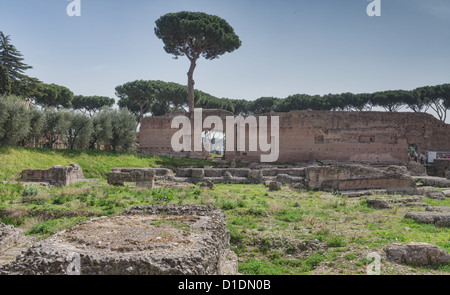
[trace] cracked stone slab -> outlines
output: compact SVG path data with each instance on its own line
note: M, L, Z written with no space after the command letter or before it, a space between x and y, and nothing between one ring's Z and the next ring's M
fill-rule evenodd
M405 215L405 218L407 218L415 220L420 223L431 224L432 224L439 227L450 227L450 213L444 212L410 212Z
M436 246L425 243L419 243L413 242L406 245L398 244L393 244L388 246L384 249L387 255L388 259L396 263L401 264L420 266L430 266L445 265L450 264L450 254L446 251Z

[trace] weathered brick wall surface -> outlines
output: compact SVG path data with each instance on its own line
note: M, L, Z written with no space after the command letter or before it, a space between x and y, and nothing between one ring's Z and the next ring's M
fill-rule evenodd
M280 156L277 162L304 162L314 160L344 162L361 162L393 164L398 163L404 163L408 161L407 153L409 144L417 144L419 152L434 151L450 151L450 125L443 123L431 115L423 113L352 112L306 111L295 111L288 113L274 113L260 116L280 116ZM181 155L172 151L171 144L172 137L179 129L170 129L174 114L163 117L149 118L143 121L139 135L140 151L146 153L172 155ZM261 152L244 152L226 151L227 160L259 161ZM184 153L184 156L204 156L206 154ZM215 114L223 118L231 114L225 112ZM204 117L212 114L205 112Z

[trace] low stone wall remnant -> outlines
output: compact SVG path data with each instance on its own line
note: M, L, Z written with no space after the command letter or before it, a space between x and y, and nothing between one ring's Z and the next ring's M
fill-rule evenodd
M405 167L392 166L385 170L368 166L356 165L331 165L333 166L310 167L306 168L306 176L308 188L312 190L335 191L368 190L366 189L384 189L389 193L399 194L418 195L419 193L417 189L415 181L407 174L402 173Z
M71 164L70 166L55 166L47 170L41 169L29 169L22 171L22 182L45 182L58 187L67 186L77 182L84 179L83 171L79 165L75 164Z
M176 170L175 176L170 169L114 169L112 173L108 173L108 183L112 185L122 185L126 182L136 182L138 186L143 186L152 188L158 179L180 183L205 183L209 182L213 184L219 183L234 184L265 184L269 182L275 182L292 185L292 187L307 188L312 190L337 191L343 192L369 190L383 190L388 193L418 195L416 184L407 171L405 167L393 166L383 169L359 165L328 165L319 167L295 168L250 169L244 168L184 168Z

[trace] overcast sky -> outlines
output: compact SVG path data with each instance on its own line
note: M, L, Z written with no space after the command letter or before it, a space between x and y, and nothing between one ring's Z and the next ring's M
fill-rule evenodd
M204 12L217 15L228 21L242 41L242 47L233 53L228 53L216 60L200 60L195 73L196 88L219 97L253 100L263 96L273 96L283 98L295 93L320 94L350 92L369 92L398 89L410 90L422 86L450 83L450 0L381 0L381 16L368 17L366 10L369 0L286 0L277 1L255 0L128 0L81 0L81 16L69 17L65 12L70 0L0 0L0 30L11 37L12 42L25 57L25 62L34 68L27 73L47 83L54 83L68 87L76 94L109 96L117 99L114 88L118 85L138 79L161 80L187 84L188 59L184 56L176 60L163 50L163 43L154 34L155 21L164 14L186 10Z

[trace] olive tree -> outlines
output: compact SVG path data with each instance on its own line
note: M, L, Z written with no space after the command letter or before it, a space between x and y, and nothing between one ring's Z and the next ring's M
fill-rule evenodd
M29 132L30 128L30 111L28 107L24 104L19 101L16 97L0 97L0 144L7 145L16 145L26 138Z
M110 109L104 109L95 115L92 119L93 127L93 131L91 135L90 145L90 149L99 149L103 146L105 148L111 145L111 141L113 137L112 130L112 120L110 114Z
M55 108L44 108L45 123L42 129L42 135L47 141L44 146L51 149L55 148L57 143L62 143L63 136L65 132L70 126L70 118L68 112L54 109Z
M112 135L111 142L112 149L115 151L124 151L129 152L134 151L136 146L137 128L137 123L134 114L124 108L118 110L114 110L110 111L112 129L111 130Z
M67 118L68 122L67 127L64 133L64 136L67 142L68 147L70 150L79 149L88 149L90 141L93 130L93 124L91 118L87 116L82 114L76 113L72 111L67 113Z

